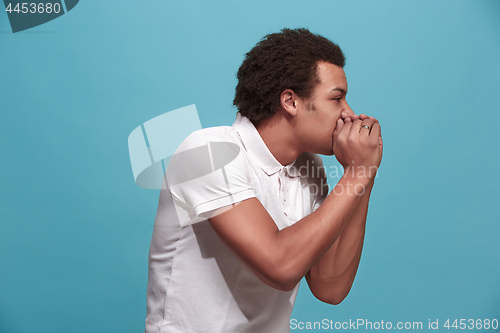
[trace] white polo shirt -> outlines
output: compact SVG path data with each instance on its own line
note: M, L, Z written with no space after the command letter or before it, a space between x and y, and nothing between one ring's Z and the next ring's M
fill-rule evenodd
M289 332L289 321L298 287L288 292L279 291L266 285L224 245L212 228L208 220L218 209L254 197L261 202L280 230L293 224L319 207L329 192L325 173L320 156L304 153L291 165L283 166L274 158L251 122L238 114L232 127L226 126L209 128L194 132L183 142L172 159L167 170L167 187L162 189L150 247L147 304L146 333L234 332L271 333Z

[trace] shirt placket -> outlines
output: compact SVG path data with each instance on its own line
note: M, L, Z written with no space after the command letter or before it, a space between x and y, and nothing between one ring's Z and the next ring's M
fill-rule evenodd
M283 167L280 171L279 174L279 183L280 203L283 209L284 213L287 218L290 218L291 213L290 206L290 201L288 189L288 178L286 170L287 169Z

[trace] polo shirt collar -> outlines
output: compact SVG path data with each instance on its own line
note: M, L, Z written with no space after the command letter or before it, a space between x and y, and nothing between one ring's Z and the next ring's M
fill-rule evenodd
M244 146L254 161L256 161L263 171L269 176L281 170L283 167L272 154L262 139L256 128L249 119L243 116L238 112L236 116L236 120L232 126L236 129L242 140ZM299 175L298 170L294 167L295 161L284 167L290 176L295 177Z

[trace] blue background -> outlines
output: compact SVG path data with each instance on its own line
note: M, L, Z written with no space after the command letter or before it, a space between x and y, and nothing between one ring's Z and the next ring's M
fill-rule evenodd
M446 319L500 319L499 155L500 1L492 1L236 1L158 1L136 2L82 0L71 12L36 28L12 34L6 12L0 14L0 332L140 332L144 330L148 250L159 191L140 189L133 180L126 139L133 129L159 114L195 103L203 127L232 124L235 116L232 100L236 83L235 74L245 54L264 35L284 28L306 27L339 43L347 57L348 99L354 111L376 116L382 124L385 148L383 161L372 197L361 264L350 295L337 307L316 300L302 283L292 318L304 322L326 319L341 322L361 318L376 322L421 321L426 329L428 321L439 319L440 331ZM330 168L336 163L334 158L323 159Z

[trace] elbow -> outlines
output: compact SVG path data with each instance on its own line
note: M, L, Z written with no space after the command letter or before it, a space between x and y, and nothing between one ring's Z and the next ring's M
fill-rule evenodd
M272 255L261 257L257 265L248 267L257 275L262 282L275 289L286 292L293 290L304 276L306 272L297 260L290 259L285 251L270 251Z
M319 277L316 275L310 273L306 277L310 289L313 295L319 300L325 303L333 305L337 305L344 301L344 300L348 295L351 289L354 278L348 279L340 277Z
M343 295L330 295L329 297L321 298L316 297L320 300L326 303L333 305L337 305L339 304L346 298L347 294Z
M350 291L350 288L346 290L344 289L329 288L329 289L320 291L311 289L311 291L316 298L321 301L325 303L333 305L337 305L339 304L346 298Z
M293 290L303 277L293 271L285 269L275 269L272 273L268 274L266 279L262 279L264 282L275 289L287 292Z

